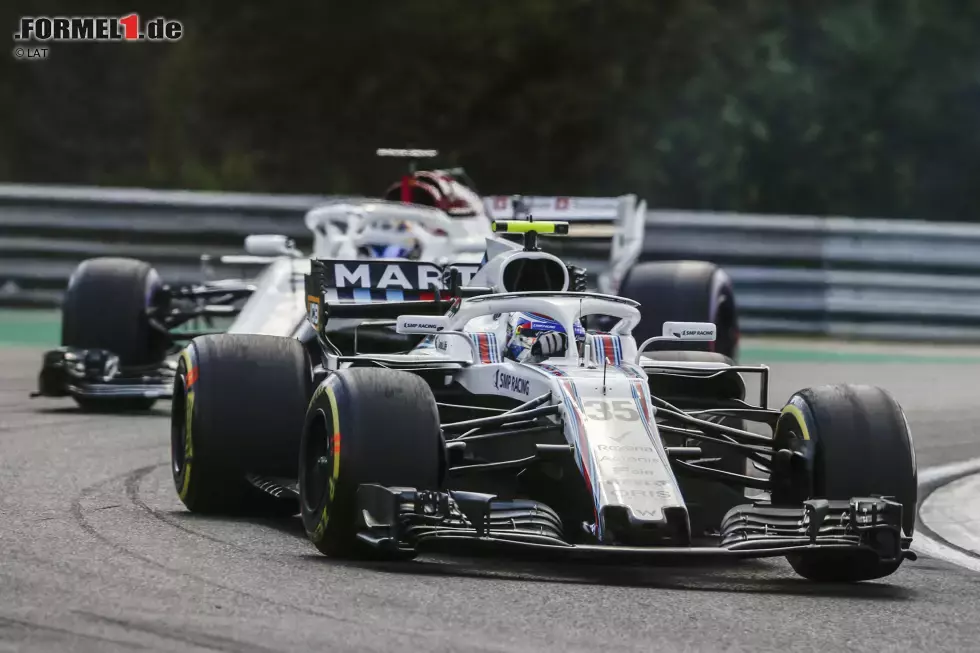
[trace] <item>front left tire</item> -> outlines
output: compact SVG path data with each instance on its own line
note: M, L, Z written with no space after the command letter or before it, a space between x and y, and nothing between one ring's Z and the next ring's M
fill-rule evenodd
M196 337L181 353L175 381L171 418L171 456L173 477L179 498L190 511L208 514L237 515L294 514L298 511L295 500L277 499L257 489L246 480L247 475L295 480L298 474L299 444L308 400L312 387L312 369L303 343L291 338L261 335L219 334Z
M773 491L772 504L795 505L806 499L848 500L855 497L887 496L902 504L902 529L908 538L913 535L917 505L917 470L913 445L906 418L897 401L885 390L872 386L843 384L821 386L802 390L793 395L784 408L775 429L775 449L790 448L807 453L808 478L806 483L796 485L795 496L786 496L786 489ZM827 551L813 550L786 556L796 572L807 579L824 582L851 582L871 580L888 576L897 570L903 559L884 563L872 553L860 551ZM780 484L776 487L788 488L791 484Z

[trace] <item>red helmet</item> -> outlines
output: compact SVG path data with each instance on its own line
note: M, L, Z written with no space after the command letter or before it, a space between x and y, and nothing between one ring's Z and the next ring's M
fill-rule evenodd
M418 171L403 177L401 181L390 186L383 198L390 201L399 201L434 207L442 210L454 218L464 218L476 216L483 212L482 202L477 194L448 171L440 170Z

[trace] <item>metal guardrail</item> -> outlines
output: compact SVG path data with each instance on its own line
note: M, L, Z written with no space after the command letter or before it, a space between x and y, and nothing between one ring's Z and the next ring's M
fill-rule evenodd
M0 184L0 305L58 306L69 276L80 261L94 256L127 256L151 261L166 280L176 283L194 282L202 278L201 255L242 254L245 236L255 233L283 233L295 239L301 248L312 246L312 236L301 219L311 207L337 197L317 196L284 196L249 194L12 185Z
M980 227L972 225L862 219L770 216L658 211L649 214L644 251L644 258L686 258L711 260L724 266L734 281L743 329L747 332L782 332L885 339L960 340L980 341Z
M920 222L669 211L649 211L642 260L701 259L722 264L734 280L743 331L909 339L980 341L980 226ZM254 233L285 233L307 252L313 241L301 218L310 207L338 197L269 195L7 185L0 184L0 305L57 306L70 273L81 260L95 256L130 256L151 261L169 282L192 282L201 278L201 255L242 254L244 236ZM571 239L546 239L543 247L597 274L608 266L610 226L573 224Z

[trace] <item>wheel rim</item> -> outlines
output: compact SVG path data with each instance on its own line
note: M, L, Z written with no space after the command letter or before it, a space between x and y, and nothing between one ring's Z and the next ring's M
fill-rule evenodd
M799 469L793 470L781 470L785 473L790 472L788 476L781 474L777 476L778 470L774 464L770 478L776 482L771 497L773 505L796 505L811 498L812 490L812 479L809 473ZM795 418L785 426L777 422L777 431L774 435L774 451L786 448L794 450L807 441L803 437L801 427ZM807 474L802 478L795 476L792 472ZM808 487L811 491L807 491L804 486Z
M329 488L332 476L333 462L333 443L326 427L327 418L321 410L318 415L311 423L307 441L304 467L305 477L304 502L308 511L316 511L322 506Z

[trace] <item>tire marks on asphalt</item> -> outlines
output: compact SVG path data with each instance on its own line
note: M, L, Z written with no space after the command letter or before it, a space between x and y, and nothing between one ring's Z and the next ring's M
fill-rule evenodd
M180 520L148 505L140 496L140 485L151 473L169 471L168 462L146 466L118 475L86 488L71 504L71 515L80 528L119 555L126 556L161 571L267 607L273 611L304 615L322 622L331 622L355 641L359 630L365 638L387 632L393 638L407 638L422 642L439 636L424 629L411 628L385 619L383 615L345 616L331 610L303 603L299 594L295 600L278 600L260 592L247 590L219 579L224 571L212 563L216 560L238 566L274 563L286 585L299 585L310 571L322 572L325 567L342 566L308 550L304 533L301 541L303 554L300 559L288 552L256 551L246 543L238 543L196 530L183 524ZM156 545L138 549L117 535L143 530L146 526L136 527L139 521L151 520L177 537L168 537L152 529L145 536L158 541ZM160 539L169 539L184 549L178 559L166 560L160 554ZM122 495L128 500L128 509L111 514L104 513L109 506L106 502L117 501ZM499 651L508 649L490 644L475 650ZM233 557L215 552L215 546L234 553ZM276 522L279 527L290 520L263 520L267 525ZM232 649L252 653L253 649L240 646ZM253 653L262 653L273 649L257 647ZM180 512L185 518L196 519L191 513ZM200 640L192 643L203 646L207 642ZM201 552L188 555L188 549ZM236 521L234 527L240 530L241 524ZM195 539L203 545L193 545Z

